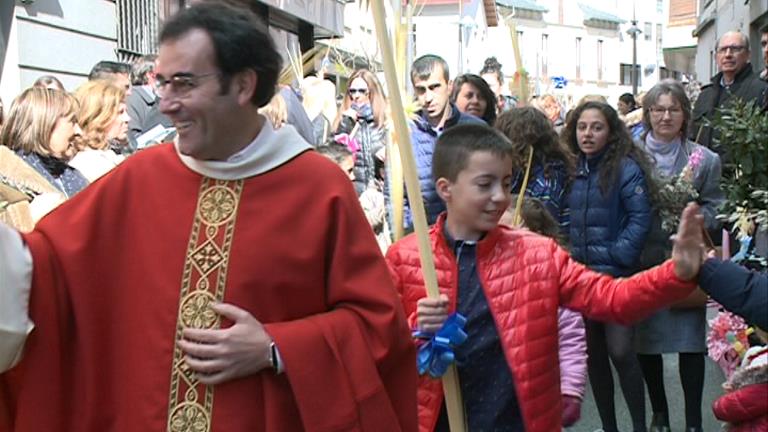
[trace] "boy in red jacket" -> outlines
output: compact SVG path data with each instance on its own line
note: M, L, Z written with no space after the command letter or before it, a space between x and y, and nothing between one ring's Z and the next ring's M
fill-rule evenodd
M435 145L432 172L438 194L445 201L447 209L429 232L441 296L433 299L426 297L415 236L408 236L391 247L386 257L411 326L425 334L439 331L450 313L457 312L466 317L465 331L469 336L455 351L468 426L470 431L512 431L549 432L561 429L562 406L559 382L558 349L558 306L562 305L598 319L627 323L637 320L664 305L685 297L696 286L691 280L696 276L703 256L702 220L693 204L684 211L673 254L673 260L627 279L616 279L591 271L575 261L551 239L526 231L498 226L498 221L510 203L510 182L512 178L511 144L501 134L484 125L461 125L446 131ZM420 377L418 393L420 432L448 430L440 381L425 374Z

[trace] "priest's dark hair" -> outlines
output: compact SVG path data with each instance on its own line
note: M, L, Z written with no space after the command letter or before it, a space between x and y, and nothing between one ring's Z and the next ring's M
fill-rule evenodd
M468 167L470 157L475 153L481 151L488 152L499 158L512 157L513 150L512 145L508 139L498 131L485 124L460 124L446 130L438 139L436 143L432 161L432 177L435 182L442 177L452 182L456 181L460 172Z
M266 105L274 94L279 73L282 66L282 59L266 26L261 19L248 9L218 2L203 1L181 11L167 21L160 32L159 41L160 45L167 41L177 39L196 29L205 31L211 39L216 56L215 61L221 73L219 79L222 94L228 92L232 76L247 69L254 70L258 76L257 87L252 98L252 103L258 107Z

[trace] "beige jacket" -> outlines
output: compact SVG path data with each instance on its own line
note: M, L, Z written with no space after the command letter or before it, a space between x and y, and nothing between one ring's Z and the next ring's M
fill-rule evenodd
M44 194L59 195L61 202L66 198L52 185L34 169L7 147L0 146L0 221L22 232L30 232L39 218L47 212L38 215L32 211L30 194L37 196Z

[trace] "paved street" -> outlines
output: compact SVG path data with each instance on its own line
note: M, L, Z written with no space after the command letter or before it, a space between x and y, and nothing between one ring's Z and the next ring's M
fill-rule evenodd
M671 428L673 432L683 432L685 427L683 395L678 373L678 356L674 354L664 355L665 382L670 413ZM722 394L721 384L725 381L721 370L712 360L706 357L706 373L702 408L703 418L703 432L716 432L720 430L720 422L714 418L711 408L712 402ZM573 428L569 428L568 432L592 432L601 428L600 420L592 396L591 390L588 388L582 411L582 418ZM616 386L616 405L618 412L620 430L631 432L631 420L619 388ZM646 410L648 422L650 422L652 411L646 395ZM712 318L713 310L709 310L708 319ZM618 384L618 379L614 373L614 382Z

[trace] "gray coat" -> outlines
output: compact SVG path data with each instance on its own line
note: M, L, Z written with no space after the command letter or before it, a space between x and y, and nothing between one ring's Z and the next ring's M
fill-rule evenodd
M706 308L675 309L662 309L636 326L635 348L638 353L649 354L684 352L705 352ZM674 174L678 175L687 164L688 158L696 149L701 149L704 157L694 176L693 183L699 194L697 202L700 206L708 231L714 233L719 229L721 224L717 221L718 207L725 201L725 195L720 186L721 164L719 156L714 152L691 141L686 141L679 153L674 166ZM671 244L669 237L672 233L664 232L661 227L661 220L655 211L654 220L640 259L643 269L659 264L671 255ZM645 149L645 143L639 141L638 145Z

